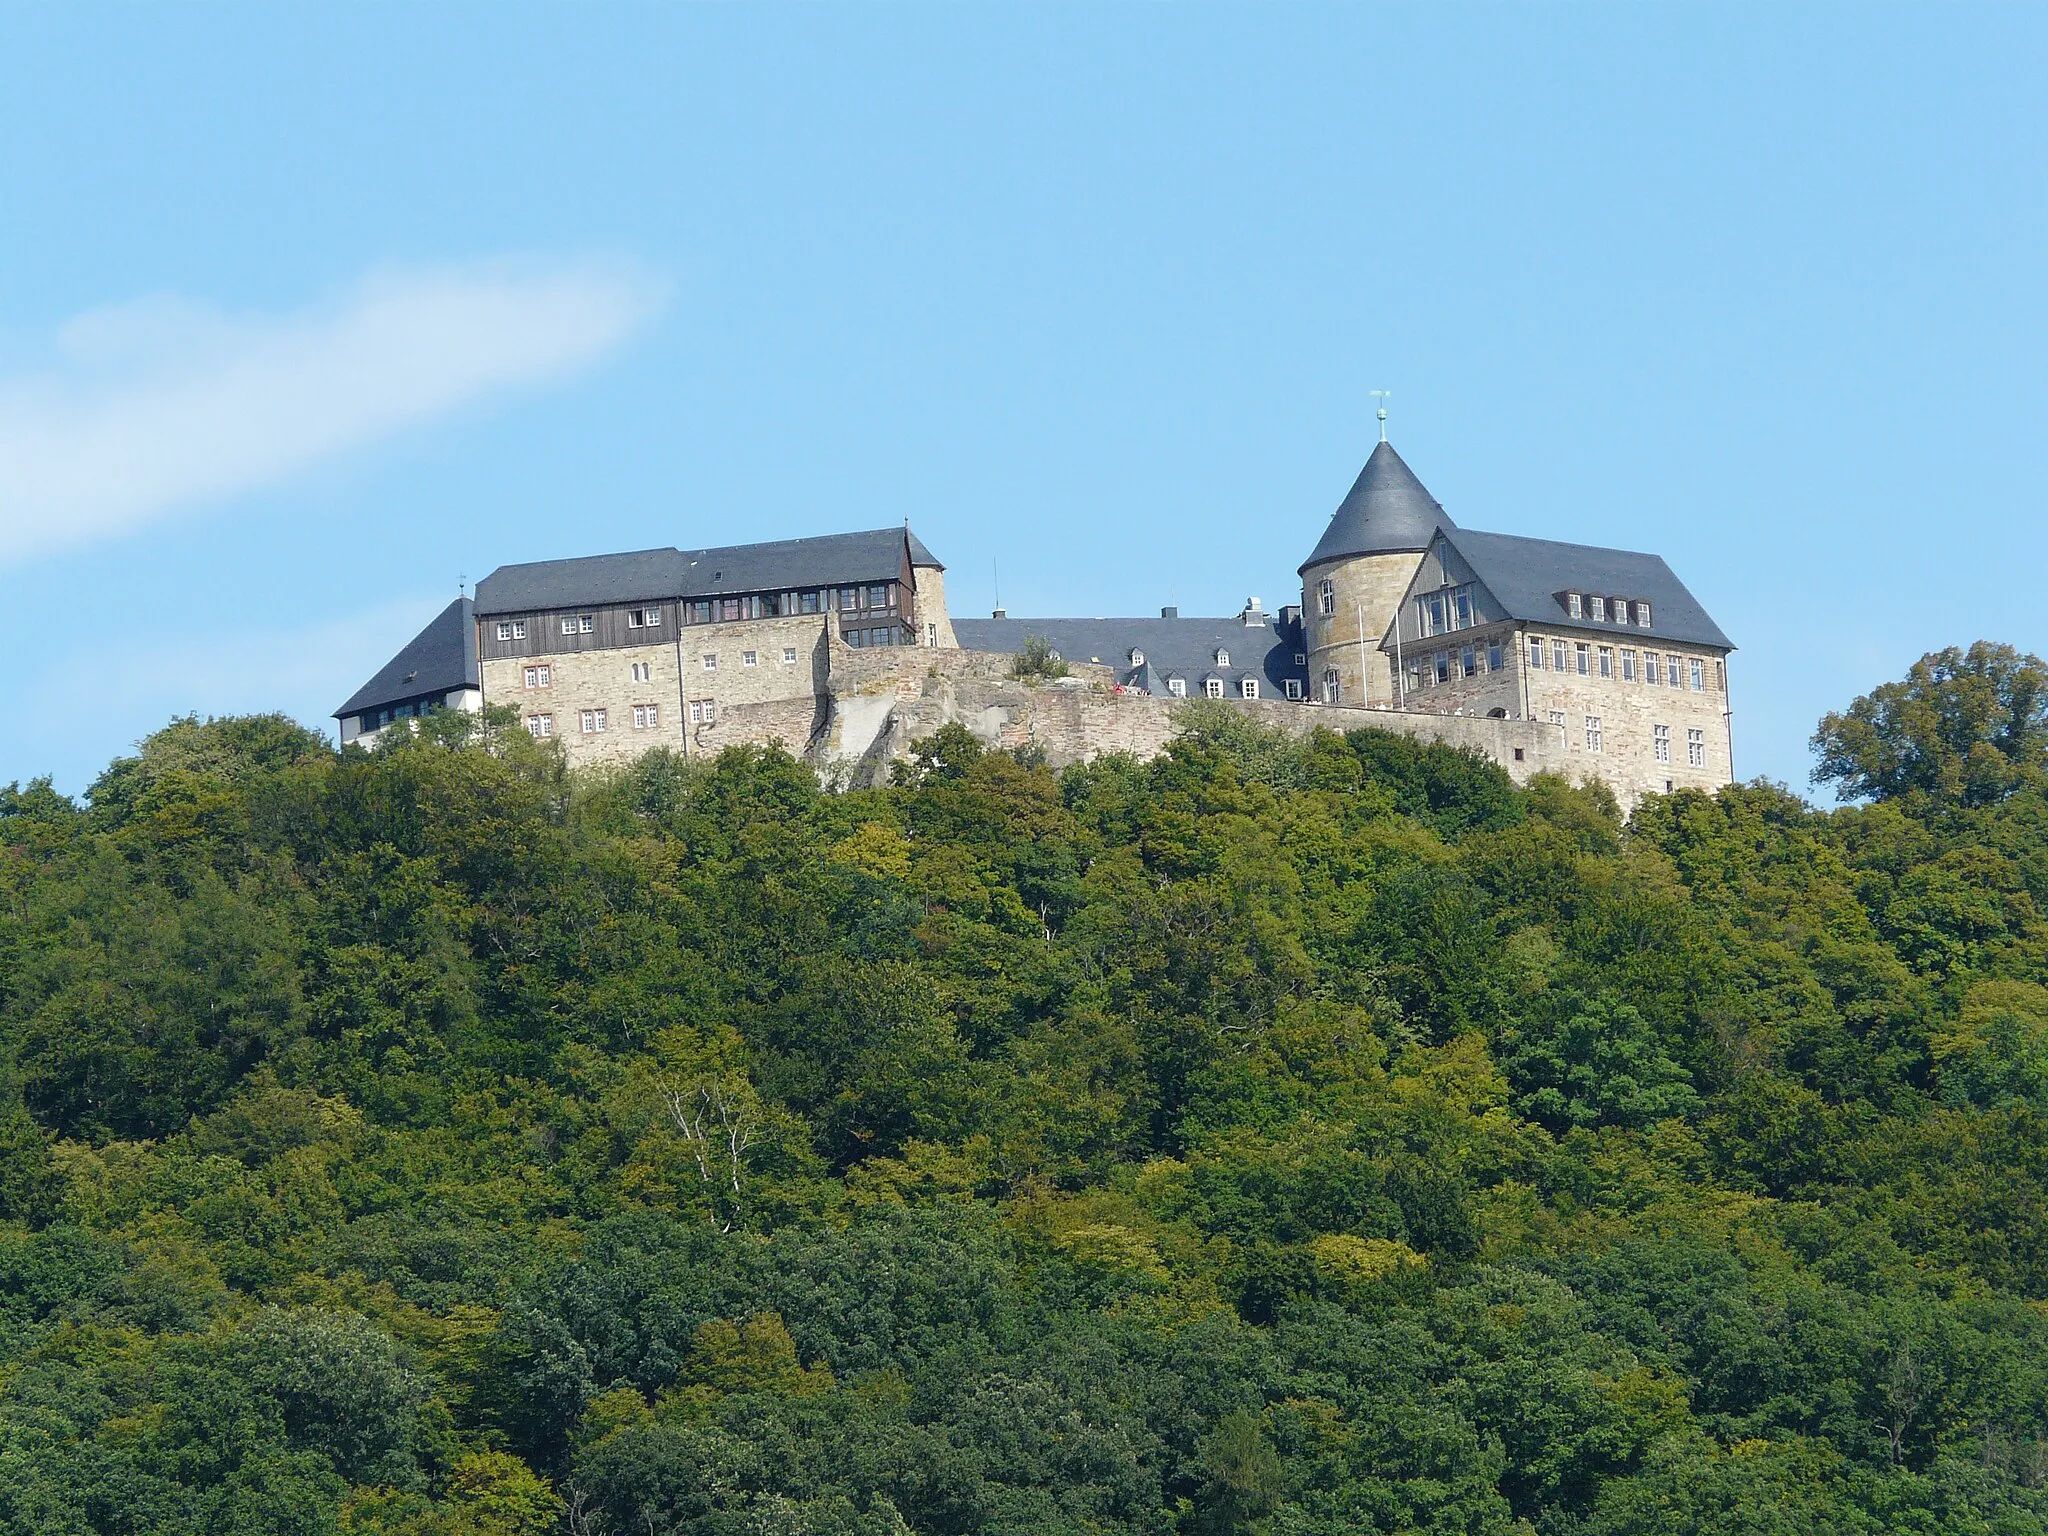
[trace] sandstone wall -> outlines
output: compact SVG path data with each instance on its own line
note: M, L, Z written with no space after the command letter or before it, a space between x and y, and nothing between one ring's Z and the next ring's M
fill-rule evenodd
M1303 612L1308 661L1308 692L1313 699L1322 700L1324 670L1334 668L1340 676L1339 704L1387 707L1394 702L1395 688L1390 663L1379 646L1423 557L1419 551L1356 557L1312 567L1303 576ZM1333 585L1334 612L1326 618L1320 611L1320 583L1327 578Z

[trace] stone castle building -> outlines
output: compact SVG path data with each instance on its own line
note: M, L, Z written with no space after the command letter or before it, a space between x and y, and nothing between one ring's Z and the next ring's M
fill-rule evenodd
M344 743L363 742L430 709L509 705L536 738L559 741L572 764L623 762L659 745L698 755L738 742L777 742L826 771L859 781L939 725L956 719L995 745L1037 745L1058 763L1113 749L1155 754L1171 739L1179 700L1217 698L1286 729L1369 726L1469 746L1497 760L1520 782L1543 770L1607 782L1627 807L1647 793L1716 788L1733 778L1727 659L1733 645L1659 556L1461 529L1383 439L1302 566L1302 602L1270 613L1255 598L1231 618L1038 619L951 619L941 563L907 527L690 551L667 548L501 567L442 612L336 713ZM1011 677L1014 658L1035 635L1068 662L1070 676L1036 685Z

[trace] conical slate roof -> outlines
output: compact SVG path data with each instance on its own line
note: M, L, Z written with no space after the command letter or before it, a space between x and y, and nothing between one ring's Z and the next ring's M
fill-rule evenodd
M1320 542L1300 570L1334 559L1370 554L1426 550L1437 528L1456 528L1454 522L1385 440L1376 446L1346 498L1334 514Z

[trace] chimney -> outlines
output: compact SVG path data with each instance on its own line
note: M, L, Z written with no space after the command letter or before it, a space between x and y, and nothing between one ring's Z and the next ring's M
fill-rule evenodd
M1007 618L1007 612L1005 608L997 607L992 610L992 619L999 620L1003 620Z
M1160 611L1160 618L1165 619L1178 619L1179 613L1177 606L1163 606Z
M1267 617L1257 596L1248 597L1245 608L1239 617L1245 627L1266 627Z

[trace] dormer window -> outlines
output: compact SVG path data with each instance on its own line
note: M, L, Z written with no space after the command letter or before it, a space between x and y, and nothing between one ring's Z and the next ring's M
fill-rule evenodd
M1607 604L1607 598L1600 596L1594 596L1590 598L1592 619L1599 622L1604 622L1608 619Z
M1228 650L1219 648L1215 653L1214 660L1218 667L1230 667L1230 656Z
M1567 592L1566 597L1568 616L1574 619L1583 618L1583 600L1581 594L1574 592Z
M1649 602L1644 600L1638 600L1635 605L1637 626L1647 628L1652 626L1651 606Z
M1210 677L1205 680L1205 692L1208 697L1218 699L1224 697L1224 684L1221 678Z
M1187 693L1187 684L1185 678L1174 676L1166 679L1166 684L1169 695L1176 697L1185 697Z
M1141 649L1133 648L1129 653L1129 664L1134 667L1142 666L1145 662L1145 654Z

